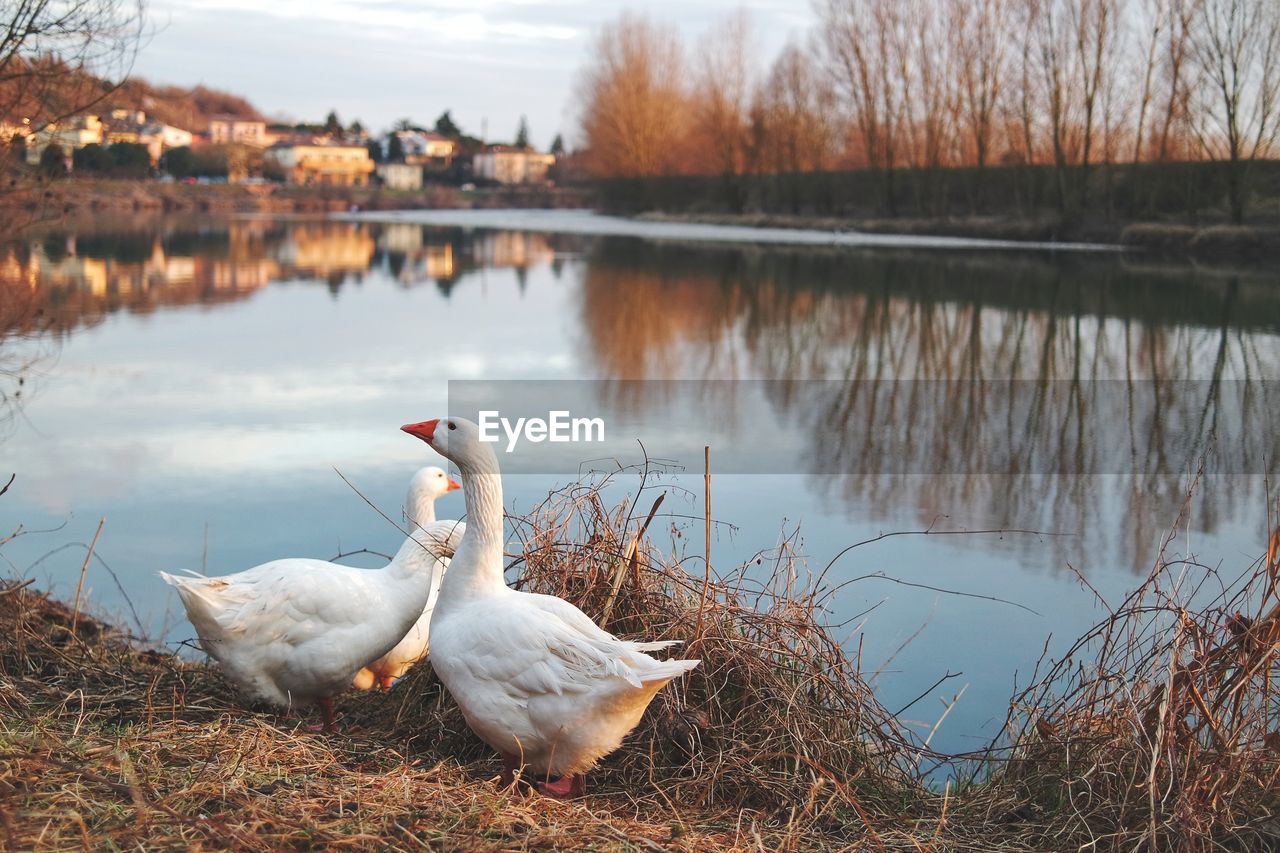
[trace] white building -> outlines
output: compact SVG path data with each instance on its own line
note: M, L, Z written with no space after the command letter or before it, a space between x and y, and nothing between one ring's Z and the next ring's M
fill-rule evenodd
M189 147L193 141L193 134L189 131L173 126L161 123L148 127L148 132L152 135L158 136L164 149L183 147Z
M299 144L279 143L266 151L266 157L278 163L284 171L289 183L303 185L365 186L368 182L368 175L374 171L375 166L365 147L328 144Z
M383 157L390 157L392 137L398 139L404 162L420 165L433 164L447 166L451 160L456 150L456 142L440 134L428 131L406 130L390 133L382 142Z
M407 163L384 163L377 166L376 173L384 186L390 189L401 190L416 190L421 189L423 182L423 171L421 166Z
M146 147L153 164L158 162L164 151L179 147L190 146L193 140L193 134L186 130L157 121L148 121L145 111L128 109L115 109L108 120L104 123L104 133L103 144L122 142L140 144Z
M66 155L69 163L73 151L91 144L102 144L104 140L104 127L98 116L82 116L69 120L64 126L54 122L27 135L26 157L29 164L38 164L45 149L51 144L58 145Z
M473 167L473 175L477 178L491 180L505 184L523 184L542 183L546 181L548 171L556 159L554 155L540 153L528 148L519 148L508 146L490 146L487 150L474 156Z
M242 144L254 147L266 148L275 141L273 136L267 132L265 122L223 115L211 117L209 121L209 141L214 144Z

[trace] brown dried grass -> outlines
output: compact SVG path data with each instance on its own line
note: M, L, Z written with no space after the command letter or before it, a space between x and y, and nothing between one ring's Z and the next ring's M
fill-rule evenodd
M70 608L13 582L0 588L0 832L12 849L142 845L260 849L288 847L636 847L709 848L915 847L946 829L933 797L908 772L907 740L817 619L817 599L796 586L794 562L785 548L778 553L770 581L752 584L744 571L706 590L675 561L658 560L629 504L606 511L595 486L579 485L554 495L518 527L526 543L518 562L522 587L564 595L621 636L685 640L687 652L705 661L692 676L665 689L627 743L592 774L587 799L567 804L497 788L498 761L470 732L427 665L415 668L391 693L350 694L339 702L344 735L312 735L296 720L243 708L215 668L147 648L95 619L81 617L72 636Z
M1234 577L1190 559L1165 557L1179 526L1174 525L1146 581L1081 638L1030 687L1012 701L1008 727L1009 761L972 798L971 806L1020 826L1037 845L1054 849L1251 850L1280 848L1280 638L1280 527L1274 527L1265 556Z
M347 732L333 736L311 734L297 720L240 708L215 669L144 649L97 621L80 617L76 638L70 635L70 608L10 581L0 589L0 769L0 838L7 849L218 848L253 850L323 847L347 848L550 849L565 847L680 849L837 846L869 838L858 826L819 834L802 809L784 818L749 809L699 807L647 783L637 790L610 788L627 770L610 772L586 800L566 804L497 787L497 763L457 725L457 715L425 668L390 694L355 694L343 700ZM631 766L645 747L634 742L628 750ZM815 809L827 800L815 794Z
M1280 644L1280 532L1265 557L1235 580L1185 561L1159 560L1147 581L1012 704L1005 743L986 757L968 783L939 794L913 775L924 748L887 713L821 619L823 599L786 542L704 589L700 556L655 553L647 531L670 523L653 488L610 508L595 483L564 488L515 525L522 547L512 566L525 589L563 595L621 636L684 640L680 654L703 658L703 666L662 692L635 734L593 774L587 799L566 804L497 787L498 761L469 731L427 665L415 668L392 692L349 695L339 703L345 734L311 735L296 720L242 708L214 668L155 651L83 615L72 635L72 610L13 581L0 586L0 838L9 849L160 847L258 849L337 847L357 848L854 849L1252 849L1277 845L1280 784L1276 651Z

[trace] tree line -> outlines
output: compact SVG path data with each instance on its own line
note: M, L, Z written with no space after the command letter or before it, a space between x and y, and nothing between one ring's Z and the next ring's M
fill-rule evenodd
M675 175L719 175L732 187L735 176L865 170L879 172L884 211L895 215L898 175L961 168L983 172L994 167L1036 166L1050 175L1045 203L1065 213L1091 206L1101 172L1108 183L1128 165L1130 183L1149 173L1136 165L1214 161L1224 177L1224 205L1234 222L1244 219L1250 164L1275 155L1280 124L1280 3L1275 0L832 0L815 0L816 25L806 39L788 44L766 67L757 61L756 39L746 12L723 18L689 49L673 26L627 13L600 29L576 89L584 163L600 178L646 178Z

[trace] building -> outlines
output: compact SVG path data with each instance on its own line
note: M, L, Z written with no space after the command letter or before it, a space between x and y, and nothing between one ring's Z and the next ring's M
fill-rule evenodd
M365 147L314 143L308 144L281 143L271 147L266 153L267 158L278 164L284 170L288 183L301 185L364 186L368 184L370 174L374 171L375 165Z
M555 155L538 153L530 148L522 148L495 145L474 156L473 165L473 174L476 178L490 180L505 184L523 184L542 183L546 181L548 171L555 162Z
M146 147L153 165L157 164L162 154L169 149L191 145L194 136L188 131L156 121L148 121L145 111L128 109L114 109L103 124L103 144L128 143L139 144Z
M376 172L385 188L398 190L416 190L421 189L423 182L423 171L420 165L405 163L385 163L377 165Z
M268 132L264 121L222 115L211 117L209 121L209 141L213 144L242 144L254 147L265 148L271 145L276 140Z
M456 151L456 144L454 140L434 132L417 130L394 131L382 140L383 157L391 157L391 137L399 140L402 157L405 163L441 167L448 167Z
M27 140L26 156L29 164L38 164L44 151L50 144L55 144L62 148L70 161L71 152L90 144L102 144L104 140L104 130L102 121L96 116L82 116L71 119L64 125L52 123L29 134Z
M156 129L152 131L158 135L164 150L181 147L190 147L195 139L192 132L173 126L161 123L150 126Z

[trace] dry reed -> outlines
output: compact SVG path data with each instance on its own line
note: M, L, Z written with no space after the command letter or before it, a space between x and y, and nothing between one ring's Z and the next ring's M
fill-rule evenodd
M1040 846L1054 849L1251 850L1280 848L1280 706L1276 692L1280 671L1280 527L1271 535L1266 555L1234 578L1190 558L1166 556L1178 526L1174 526L1146 580L1116 607L1105 606L1108 615L1077 641L1046 673L1012 702L1008 726L1009 760L973 797L974 805L1026 831Z
M498 761L470 732L427 665L417 667L389 693L349 695L339 705L346 732L333 737L305 733L298 720L241 707L214 668L151 649L84 614L72 632L73 610L14 581L0 586L0 838L8 849L163 847L269 849L314 847L511 849L576 847L611 849L1075 849L1253 848L1276 844L1280 745L1275 681L1280 630L1280 533L1264 558L1234 581L1187 561L1159 560L1150 578L1012 704L1004 743L975 772L986 777L939 793L914 775L925 748L884 709L821 617L823 598L785 539L777 549L708 584L694 557L658 553L649 531L672 524L675 542L687 541L681 528L661 512L662 494L643 483L636 497L609 507L597 482L574 484L513 523L519 545L510 574L523 589L565 596L620 636L681 640L704 664L659 695L636 733L592 775L587 799L565 804L497 787Z

